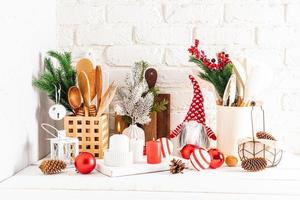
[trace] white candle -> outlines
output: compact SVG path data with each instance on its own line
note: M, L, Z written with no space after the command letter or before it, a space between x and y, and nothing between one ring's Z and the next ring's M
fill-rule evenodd
M121 152L129 152L129 139L126 135L116 134L110 137L109 145L109 149L110 151Z
M137 139L131 139L130 142L130 151L132 151L133 155L133 162L138 163L136 162L141 162L143 159L144 141L143 140Z

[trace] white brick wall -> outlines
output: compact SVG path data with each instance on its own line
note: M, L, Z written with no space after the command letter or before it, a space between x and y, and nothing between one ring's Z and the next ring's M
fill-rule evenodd
M279 134L298 134L300 116L299 114L300 86L299 81L300 73L300 0L159 0L59 0L58 5L58 39L60 48L73 51L75 55L81 55L85 52L90 52L95 61L110 69L110 80L117 80L121 83L128 68L136 61L143 59L158 68L159 73L158 84L164 92L170 92L172 96L172 128L183 118L191 98L191 87L187 75L196 69L188 60L187 48L191 45L194 38L199 38L204 49L209 50L209 54L213 55L215 51L227 50L233 57L243 59L247 57L265 63L275 74L274 82L271 88L261 95L261 99L266 103L267 127ZM214 102L212 93L206 89L204 89L208 117L210 122L214 123Z

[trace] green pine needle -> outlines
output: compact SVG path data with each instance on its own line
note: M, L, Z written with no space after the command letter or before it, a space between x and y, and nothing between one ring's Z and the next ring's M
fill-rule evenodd
M70 52L65 52L61 53L54 51L49 51L47 54L50 56L44 59L44 66L45 68L43 74L38 78L34 78L33 82L32 82L35 87L46 93L51 100L55 102L55 88L61 88L61 98L59 103L63 105L68 111L72 111L72 109L68 102L68 89L76 84L76 72L71 64L72 61ZM60 66L55 67L53 63L53 59L57 60Z

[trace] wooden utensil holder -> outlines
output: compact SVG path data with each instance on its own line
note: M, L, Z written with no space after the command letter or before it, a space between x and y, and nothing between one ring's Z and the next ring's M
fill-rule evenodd
M73 116L66 116L64 119L64 127L66 131L66 135L69 137L77 137L79 141L79 152L89 152L93 154L95 158L102 159L105 151L108 147L109 133L109 123L107 114L103 114L103 115L99 117Z

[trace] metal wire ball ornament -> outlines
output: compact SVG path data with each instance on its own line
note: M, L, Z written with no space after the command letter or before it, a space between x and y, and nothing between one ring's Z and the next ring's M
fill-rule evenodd
M241 161L248 160L246 159L252 158L256 158L261 157L266 159L267 163L267 167L273 167L277 166L280 162L282 158L283 150L281 149L275 148L265 144L255 138L254 129L253 114L254 106L252 106L251 113L252 136L252 139L242 143L238 145L238 153ZM263 109L260 105L260 109L263 115L263 131L265 131L265 114Z

